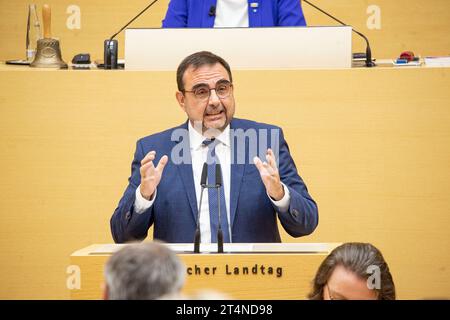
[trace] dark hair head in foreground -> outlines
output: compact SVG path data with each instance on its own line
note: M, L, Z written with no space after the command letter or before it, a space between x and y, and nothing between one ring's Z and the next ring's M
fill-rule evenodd
M325 259L320 266L313 281L313 290L309 293L308 298L313 300L332 299L364 299L395 300L396 296L395 291L395 286L389 268L380 251L375 247L368 243L345 243L334 249Z

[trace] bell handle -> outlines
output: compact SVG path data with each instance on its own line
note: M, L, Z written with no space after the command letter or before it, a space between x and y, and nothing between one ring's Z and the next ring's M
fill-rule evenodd
M44 34L44 38L51 38L51 9L49 5L44 3L42 11L43 19Z

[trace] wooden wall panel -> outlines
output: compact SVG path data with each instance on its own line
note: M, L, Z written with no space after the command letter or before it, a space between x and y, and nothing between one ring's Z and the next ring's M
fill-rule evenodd
M237 116L282 126L293 156L312 196L317 200L320 214L319 226L313 235L295 240L283 232L283 240L290 242L335 242L358 241L371 242L382 250L392 270L400 299L450 297L449 252L450 164L450 68L377 68L373 69L278 71L242 71L234 73ZM171 72L87 71L62 71L25 69L0 65L0 251L2 255L0 266L0 298L68 298L66 271L71 253L90 244L112 242L109 227L109 219L126 186L136 140L141 137L182 123L185 117L175 100L175 74Z

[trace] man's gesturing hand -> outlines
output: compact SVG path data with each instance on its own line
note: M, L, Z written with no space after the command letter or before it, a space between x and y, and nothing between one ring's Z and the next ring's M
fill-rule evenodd
M141 194L145 199L150 200L155 192L156 188L160 182L163 170L168 161L167 155L163 156L156 167L154 166L153 161L156 155L156 151L150 151L142 160L140 170L141 179L140 190Z
M258 157L254 157L254 163L259 171L262 181L265 186L266 190L270 197L277 201L281 200L284 196L284 189L282 184L280 178L276 163L274 154L272 150L268 148L266 155L266 161L262 162Z

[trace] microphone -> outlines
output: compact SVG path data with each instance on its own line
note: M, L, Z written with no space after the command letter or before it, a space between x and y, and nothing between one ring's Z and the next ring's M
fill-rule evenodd
M221 220L220 199L220 190L219 190L222 185L222 177L220 164L216 164L215 169L215 180L216 184L215 186L217 189L218 212L218 231L217 235L218 247L218 253L223 253L223 246L224 242L223 237L223 232L221 226Z
M201 234L200 229L200 223L199 221L202 203L202 199L204 190L207 186L206 184L207 180L208 168L206 161L203 165L203 166L200 183L201 187L200 200L199 209L198 207L197 222L196 229L194 237L194 253L199 253L200 251Z
M365 66L367 67L371 67L375 66L375 64L372 60L371 50L370 47L368 39L361 33L356 30L352 27L352 31L354 32L360 36L365 40L366 44L366 57ZM339 23L344 26L347 26L347 24L336 18L322 9L321 9L307 0L301 0L317 10L331 18Z
M216 7L213 5L212 5L209 10L209 11L208 15L211 16L211 17L216 15Z
M113 39L122 31L129 25L134 21L154 4L159 0L155 0L151 3L137 15L124 26L120 30L114 34L108 39L104 41L104 69L117 69L118 67L117 63L118 59L118 41Z

